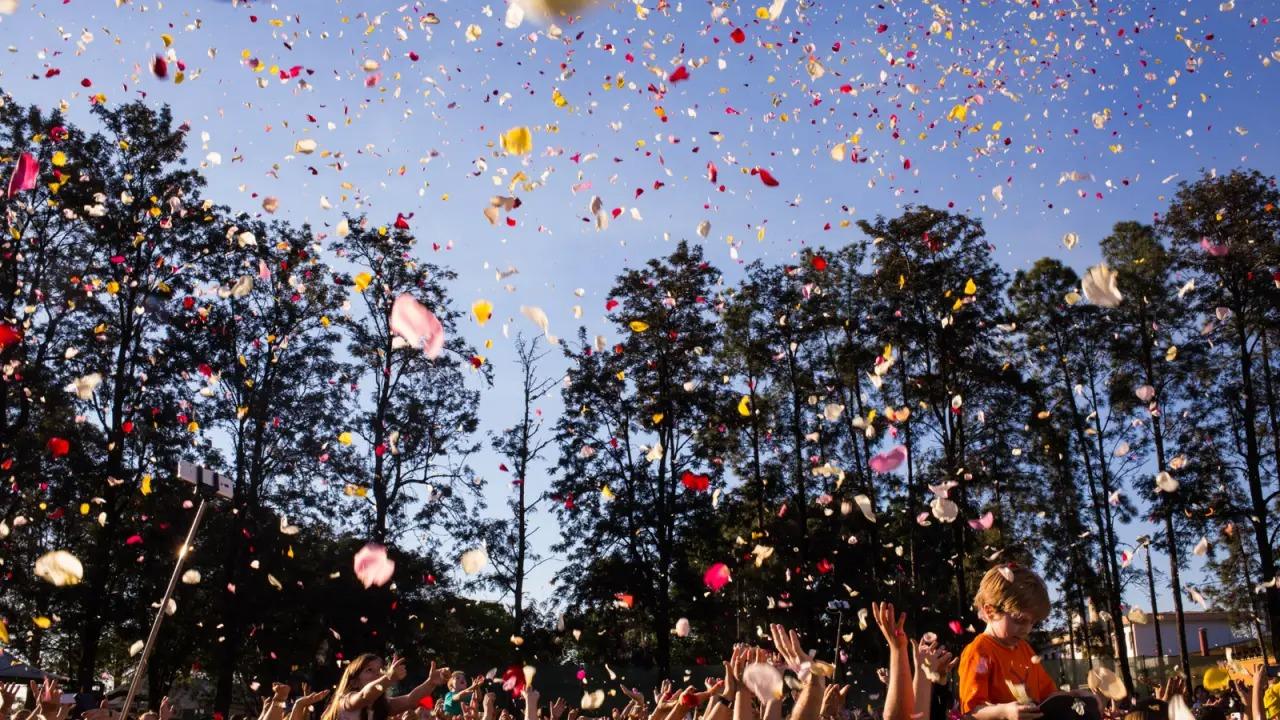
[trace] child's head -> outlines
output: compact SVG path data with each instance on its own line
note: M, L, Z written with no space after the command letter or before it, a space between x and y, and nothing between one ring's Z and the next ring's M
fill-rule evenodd
M463 689L467 686L465 673L461 671L455 671L450 678L448 686L451 691L458 691Z
M993 635L1002 640L1025 639L1035 625L1047 618L1050 609L1047 589L1042 579L1032 570L1021 565L1011 563L992 568L984 575L974 601L975 607Z

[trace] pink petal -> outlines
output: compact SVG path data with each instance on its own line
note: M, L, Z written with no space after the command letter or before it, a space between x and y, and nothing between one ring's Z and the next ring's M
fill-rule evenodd
M389 322L391 331L405 339L413 347L423 347L428 358L434 359L440 356L444 343L444 333L443 328L437 317L407 293L399 296L393 304Z
M904 446L899 445L890 450L872 457L868 463L872 471L878 473L887 473L891 472L897 468L906 460L907 452Z
M987 530L991 528L993 524L993 513L989 511L976 520L969 520L968 523L970 527L976 530Z
M373 543L367 543L354 557L353 569L357 577L366 588L385 585L391 578L395 569L395 563L387 557L386 547Z
M709 567L704 574L704 581L707 587L714 592L716 592L723 588L731 579L730 572L727 566L723 563L716 563Z

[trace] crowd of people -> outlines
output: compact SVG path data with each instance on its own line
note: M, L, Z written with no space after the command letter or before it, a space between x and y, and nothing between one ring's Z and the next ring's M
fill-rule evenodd
M1052 679L1027 639L1033 628L1048 617L1051 603L1043 580L1030 568L1008 563L986 572L975 599L975 607L986 628L955 658L930 631L912 639L905 630L907 617L890 603L872 603L871 613L888 648L888 665L879 672L884 685L882 720L1203 720L1270 720L1280 715L1280 684L1272 684L1262 664L1248 685L1232 681L1227 692L1214 694L1199 686L1187 698L1182 676L1175 672L1147 697L1136 697L1109 670L1094 668L1087 688L1062 688ZM785 712L790 720L870 720L866 711L848 706L849 686L835 682L835 668L804 650L800 634L781 625L771 625L772 648L737 644L723 663L723 677L707 680L704 688L678 687L668 679L648 695L633 687L619 687L626 705L602 711L602 701L571 704L561 697L546 704L533 684L518 683L514 690L516 712L523 707L523 719L499 704L499 681L483 675L469 680L465 673L432 664L423 681L400 695L407 673L404 659L365 653L348 662L335 688L313 691L304 684L295 698L290 684L276 683L256 720L317 720L350 720L782 720ZM65 704L58 681L52 678L29 684L26 707L17 701L21 685L0 685L0 720L69 720L74 704ZM167 697L153 709L141 713L137 720L175 720L179 714ZM100 707L82 712L83 720L124 720L105 700Z

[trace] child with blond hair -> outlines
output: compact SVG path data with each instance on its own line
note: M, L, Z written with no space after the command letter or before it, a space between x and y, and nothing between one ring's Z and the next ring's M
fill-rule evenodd
M1012 563L993 568L984 575L973 604L987 628L962 651L959 668L959 697L962 713L971 714L977 720L1034 720L1042 715L1037 704L1058 692L1057 688L1026 639L1033 628L1049 616L1050 608L1048 593L1043 581L1032 569Z

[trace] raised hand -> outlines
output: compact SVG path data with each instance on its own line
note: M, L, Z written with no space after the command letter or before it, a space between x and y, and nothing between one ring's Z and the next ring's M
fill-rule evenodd
M116 720L118 714L109 708L108 701L104 699L98 708L86 710L82 716L85 720ZM32 683L33 688L35 683Z
M326 688L312 693L306 693L307 687L303 687L304 694L299 697L295 701L295 708L299 705L306 707L312 706L324 700L330 694L331 690Z
M799 633L794 630L788 630L781 624L771 624L770 629L774 645L787 667L798 675L802 673L812 658L812 654L804 652L800 640Z
M720 695L724 686L724 680L716 680L708 685L707 690L700 692L695 692L691 688L685 691L685 696L688 702L692 702L695 707L705 702L712 696Z
M745 669L750 648L742 644L738 644L733 647L729 660L723 663L725 670L723 695L732 701L737 692L742 688L742 674Z
M953 657L950 652L939 646L922 642L918 646L916 652L917 667L931 683L942 685L946 683L949 675L959 663L959 659Z
M525 698L525 720L535 720L538 716L538 706L540 695L536 689L527 686L524 692Z
M432 660L425 684L433 689L444 685L447 681L451 674L449 667L441 667L437 668L435 662Z
M872 613L891 651L905 652L908 644L908 639L904 630L906 614L904 613L895 618L895 609L892 603L880 603L872 602Z
M845 685L831 684L824 689L824 694L820 711L819 716L825 719L837 717L839 713L844 707L846 695L851 686Z
M1167 702L1174 696L1183 694L1185 690L1184 685L1184 679L1181 673L1176 672L1168 678L1162 687L1158 686L1154 689L1156 699ZM1258 672L1255 676L1255 686L1258 681L1259 677L1265 675L1265 667L1260 664Z
M551 720L559 720L564 714L567 706L563 698L557 698L550 704L550 716Z
M665 700L670 697L672 690L672 682L668 679L662 681L660 687L654 690L654 695L655 703L661 704Z
M398 682L406 676L407 672L405 665L405 661L401 658L397 656L393 656L389 665L384 671L384 675L390 682Z
M159 708L158 716L159 720L172 720L176 715L176 708L168 696L162 698Z

